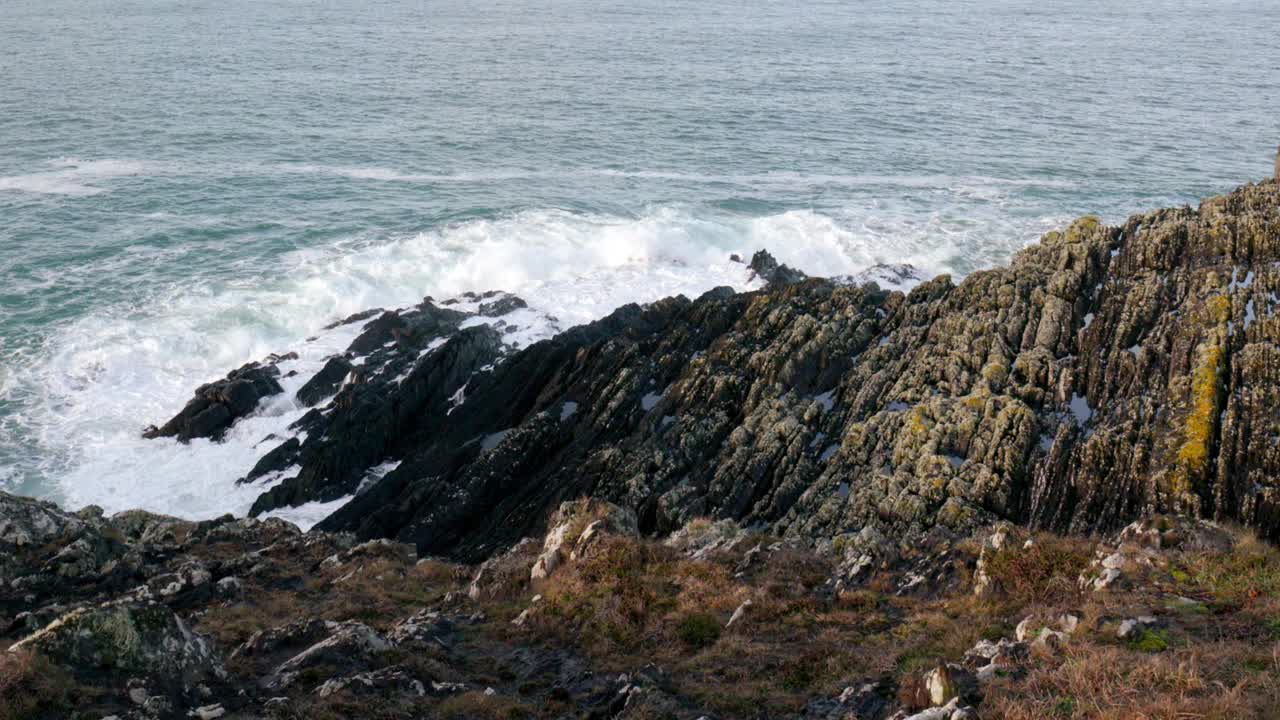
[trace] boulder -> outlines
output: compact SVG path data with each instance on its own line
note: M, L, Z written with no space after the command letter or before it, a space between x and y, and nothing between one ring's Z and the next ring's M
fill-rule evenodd
M60 666L121 676L145 675L152 686L162 685L188 695L199 684L217 680L225 675L220 659L210 641L192 631L186 623L165 605L152 602L127 602L101 604L71 611L30 636L13 645L11 650L36 650Z

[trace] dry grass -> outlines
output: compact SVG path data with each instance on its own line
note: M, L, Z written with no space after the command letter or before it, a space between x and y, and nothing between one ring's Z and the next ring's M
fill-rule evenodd
M1280 699L1280 647L1273 649L1273 658L1269 665L1251 672L1243 661L1250 651L1246 647L1210 645L1152 657L1107 646L1084 644L1068 647L1061 657L1042 657L1024 681L1002 680L989 687L983 710L1006 720L1040 720L1047 718L1114 720L1189 720L1195 718L1230 720L1273 718Z
M4 652L0 657L0 720L27 720L38 717L61 716L73 707L76 694L76 686L69 674L49 662L39 654L24 650L16 652Z
M1249 533L1241 532L1237 534L1235 547L1227 554L1206 552L1183 555L1182 560L1190 581L1213 596L1221 603L1238 607L1272 605L1280 598L1280 551Z
M1080 596L1078 577L1093 558L1095 544L1089 539L1040 533L1034 536L1030 547L1008 547L998 552L990 559L987 570L1002 598L1012 605L1028 605L1032 604L1055 605L1077 601Z
M532 717L533 713L528 707L510 698L498 695L488 696L480 691L471 691L452 696L441 703L436 709L436 716L445 720L516 720Z
M459 567L433 560L406 566L394 560L376 558L369 560L357 560L337 568L313 573L305 565L290 565L269 576L244 578L243 598L236 602L213 607L197 619L199 631L213 636L221 647L234 648L255 632L294 621L301 617L341 621L354 620L382 629L420 609L439 601L448 591L461 589Z

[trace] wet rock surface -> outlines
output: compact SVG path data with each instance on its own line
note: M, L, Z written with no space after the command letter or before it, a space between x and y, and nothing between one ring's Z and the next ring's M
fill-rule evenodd
M197 388L194 398L173 418L160 427L151 426L142 433L146 438L174 437L183 442L198 438L218 439L240 418L252 413L262 399L283 392L277 379L280 373L274 364L250 363L232 372L225 378Z
M498 293L366 319L358 349L371 351L329 402L297 423L306 440L288 439L267 454L247 479L301 468L261 496L253 512L361 493L325 522L323 528L410 542L423 552L476 562L538 531L552 509L569 498L591 495L634 511L644 533L669 533L695 517L723 518L818 542L866 532L921 539L936 527L961 536L999 519L1062 531L1109 532L1147 513L1170 512L1239 522L1280 537L1280 459L1271 409L1279 400L1276 311L1280 293L1280 186L1269 180L1189 208L1151 211L1112 228L1086 217L1019 253L1009 266L976 273L957 284L945 276L915 285L909 293L793 275L762 251L752 261L767 289L743 294L720 288L694 300L679 297L620 309L606 318L519 350L506 346L498 322L459 329L481 304L507 312L523 303ZM382 477L366 474L387 461L400 464ZM902 269L879 271L888 279L911 275ZM321 372L329 385L343 365Z

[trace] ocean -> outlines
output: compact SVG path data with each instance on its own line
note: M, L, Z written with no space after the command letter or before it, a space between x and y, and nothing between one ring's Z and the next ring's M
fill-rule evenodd
M302 369L315 368L344 338L320 328L355 311L490 289L512 290L562 327L600 317L621 304L753 283L729 255L763 249L813 275L854 273L877 263L911 263L925 273L964 274L1005 262L1018 249L1082 213L1113 221L1147 208L1188 203L1268 174L1280 134L1280 4L1263 0L1183 1L919 0L909 3L682 0L433 0L217 0L5 0L0 18L0 488L113 511L137 506L194 518L244 512L262 487L235 487L270 435L302 411L280 396L219 443L142 440L139 431L176 413L196 386L271 352L299 351Z

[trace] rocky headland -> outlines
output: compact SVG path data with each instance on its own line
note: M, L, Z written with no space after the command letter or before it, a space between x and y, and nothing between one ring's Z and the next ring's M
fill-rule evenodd
M294 393L306 412L241 481L263 486L250 518L193 522L135 511L110 517L2 494L0 501L0 718L357 717L398 718L990 718L1269 717L1280 696L1280 484L1280 184L1270 179L1190 207L1146 212L1114 227L1086 217L1019 253L1007 267L920 282L905 293L860 278L810 279L759 252L749 262L764 287L622 307L604 319L522 347L515 339L531 310L501 291L360 314L337 322L356 338ZM219 437L279 392L282 354L201 387L180 414L145 433L160 443ZM310 533L262 515L278 508L349 499ZM911 279L905 269L877 268L888 283Z

